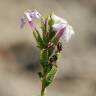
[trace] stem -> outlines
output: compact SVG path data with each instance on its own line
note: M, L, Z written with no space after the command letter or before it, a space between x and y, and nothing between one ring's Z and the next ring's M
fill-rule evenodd
M45 81L42 81L42 87L41 92L41 96L45 96L45 83L44 85Z

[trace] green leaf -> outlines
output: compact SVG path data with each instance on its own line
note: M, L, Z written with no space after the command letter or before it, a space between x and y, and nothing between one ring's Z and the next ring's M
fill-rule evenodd
M48 37L49 41L55 36L55 32L54 32L52 27L54 23L53 19L52 18L50 14L50 17L48 21L48 33L49 31L48 35L50 35Z
M44 69L45 69L45 68L48 63L48 50L44 49L42 49L40 55L40 62Z
M48 49L48 56L50 57L54 50L54 48L52 47Z
M46 47L47 47L48 43L48 17L41 19L41 26L42 34L43 38L42 38Z
M57 71L57 66L53 65L52 68L48 74L47 73L46 80L46 87L50 85L48 84L51 84L54 79L55 76Z
M40 64L42 65L43 71L43 75L46 75L52 68L52 64L49 64L49 63L48 50L44 49L42 51L41 49L40 58Z
M53 19L52 19L51 15L49 16L45 17L47 18L42 18L41 21L41 27L43 39L44 43L46 46L47 48L49 41L51 41L51 39L55 36L55 32L53 31L53 27L52 27L54 23Z
M37 46L42 49L44 47L44 43L41 37L39 32L37 30L33 32L34 37L37 43Z

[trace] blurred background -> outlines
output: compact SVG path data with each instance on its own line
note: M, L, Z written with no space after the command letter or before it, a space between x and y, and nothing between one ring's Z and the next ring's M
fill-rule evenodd
M40 96L40 90L41 86L40 81L37 75L37 73L40 69L39 62L39 51L35 46L35 42L32 33L31 28L27 25L23 28L25 29L20 29L20 19L26 9L37 9L41 14L45 15L51 12L53 12L57 15L63 18L66 18L68 21L73 27L76 33L74 37L72 39L68 44L62 44L64 45L64 49L62 52L61 57L58 63L59 69L57 76L54 82L48 89L48 96L96 96L96 0L0 0L0 96Z

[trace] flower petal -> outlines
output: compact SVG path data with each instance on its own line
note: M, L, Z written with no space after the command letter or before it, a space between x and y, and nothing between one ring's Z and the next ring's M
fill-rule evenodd
M42 16L41 15L37 10L34 10L34 17L38 19Z
M67 43L71 38L72 35L76 33L74 31L72 27L72 26L69 25L67 21L53 14L52 17L54 21L53 27L52 25L54 31L56 32L56 36L59 38L62 36Z
M52 26L54 31L56 31L56 32L67 26L67 24L60 23L62 24L57 23L56 24L52 24L54 25Z
M24 21L27 20L30 25L32 29L32 30L36 29L36 26L35 19L39 19L41 15L40 14L37 10L32 11L28 9L28 10L24 12L24 15L21 19L21 27L23 27L26 22Z
M21 18L20 27L23 28L26 22L26 18L24 16Z
M63 37L66 43L67 42L68 43L72 36L72 35L76 34L75 33L72 27L73 26L68 25L66 28L66 29L64 33Z
M66 27L65 27L61 29L56 33L56 39L59 40L60 38L64 33L66 29Z
M32 21L31 13L26 11L25 13L24 11L24 14L29 22Z

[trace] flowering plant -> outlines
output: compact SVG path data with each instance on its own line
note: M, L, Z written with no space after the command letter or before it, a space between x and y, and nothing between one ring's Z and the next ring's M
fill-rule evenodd
M30 11L32 10L27 10L26 12L25 10L23 17L21 19L21 27L23 27L25 25L26 21L28 22L32 29L34 37L37 43L37 46L40 50L40 64L42 67L42 72L39 72L38 74L42 84L41 95L42 96L46 95L45 94L45 91L47 87L51 84L54 79L55 76L58 68L57 63L58 57L61 51L62 51L62 47L61 38L63 38L67 43L71 38L71 37L74 33L72 26L69 25L67 21L59 17L54 14L51 14L45 17L41 16L41 14L36 10ZM36 20L37 18L41 23L40 22L40 27L38 30Z

